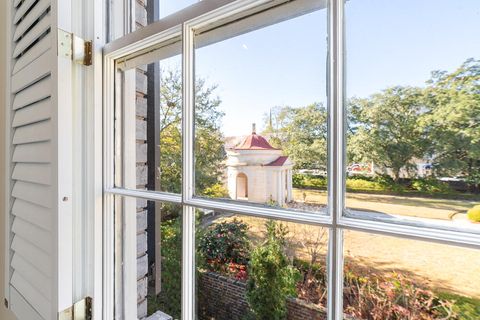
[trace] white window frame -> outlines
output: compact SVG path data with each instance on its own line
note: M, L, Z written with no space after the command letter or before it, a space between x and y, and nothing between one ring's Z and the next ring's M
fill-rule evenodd
M251 10L263 5L269 5L273 0L205 0L158 21L140 30L124 36L106 45L104 52L104 141L104 217L103 224L104 243L103 247L104 261L104 319L114 319L115 271L114 251L115 247L114 210L114 196L132 197L183 205L182 235L182 320L195 319L195 237L194 214L196 208L223 210L238 214L270 218L325 227L329 229L328 264L328 319L343 319L343 230L352 230L471 248L480 249L480 234L454 229L441 229L430 223L413 222L408 220L389 221L368 219L357 216L345 208L345 98L345 60L344 5L342 0L326 0L328 13L328 40L329 52L328 75L328 108L329 112L328 135L328 215L294 212L279 208L264 207L235 202L226 202L196 197L194 192L194 31L234 14ZM115 157L114 148L115 135L114 126L115 96L117 67L122 63L139 65L139 61L127 60L132 55L180 36L182 37L183 83L183 170L182 195L129 189L116 187L114 168ZM155 61L155 52L148 54L143 63ZM299 0L289 4L294 6L301 2L308 5L309 0ZM126 308L137 308L132 304Z

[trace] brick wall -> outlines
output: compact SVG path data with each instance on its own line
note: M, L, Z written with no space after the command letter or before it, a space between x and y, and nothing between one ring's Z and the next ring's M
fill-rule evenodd
M198 290L198 299L197 303L198 309L198 318L201 320L208 320L212 319L221 320L242 320L248 312L249 308L245 298L246 290L246 285L244 282L222 276L216 273L210 272L199 275ZM288 313L287 320L323 320L327 318L326 309L294 298L289 298L287 302Z
M147 162L147 66L141 66L136 69L136 176L137 180L136 183L138 189L146 189L148 171ZM147 307L148 275L147 236L147 201L138 199L137 204L137 315L139 319L145 318L147 314ZM133 0L135 13L135 28L138 29L147 25L147 20L146 1L139 1Z

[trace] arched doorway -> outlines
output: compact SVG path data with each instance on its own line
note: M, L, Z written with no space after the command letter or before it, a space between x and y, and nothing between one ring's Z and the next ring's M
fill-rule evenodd
M236 178L236 198L239 199L248 199L248 180L247 176L243 173L239 173Z

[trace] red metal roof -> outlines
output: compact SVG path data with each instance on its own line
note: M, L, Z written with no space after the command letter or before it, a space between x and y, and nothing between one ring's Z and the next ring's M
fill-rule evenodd
M268 166L283 166L286 161L288 158L288 156L280 156L280 157L273 161L265 165Z
M245 140L233 149L237 150L278 150L270 145L268 141L263 137L254 133L251 134L244 139Z

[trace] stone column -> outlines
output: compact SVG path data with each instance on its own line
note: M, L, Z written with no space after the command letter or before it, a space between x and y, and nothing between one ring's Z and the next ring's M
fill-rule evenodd
M291 169L287 169L287 183L286 181L287 187L287 202L289 202L293 200L292 189L292 171Z

